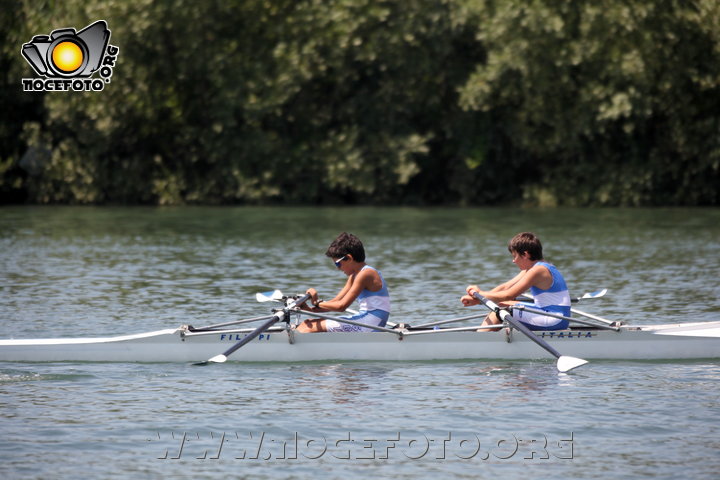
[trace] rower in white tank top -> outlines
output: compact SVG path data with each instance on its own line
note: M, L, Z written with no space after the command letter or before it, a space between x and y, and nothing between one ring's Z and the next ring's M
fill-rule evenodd
M361 270L371 269L377 272L382 282L382 286L380 290L373 292L365 289L358 295L357 300L359 304L359 314L352 316L345 316L340 318L351 320L365 324L384 327L389 319L391 307L389 293L386 282L382 276L381 272L371 266L365 265ZM375 331L373 329L339 322L332 320L326 320L325 324L328 332L360 332Z

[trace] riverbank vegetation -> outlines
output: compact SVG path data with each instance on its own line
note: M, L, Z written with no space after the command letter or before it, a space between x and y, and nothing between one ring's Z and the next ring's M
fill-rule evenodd
M488 205L502 204L599 206L720 205L720 3L714 0L623 0L558 2L549 0L360 0L128 1L88 0L0 2L0 104L0 203L141 204L335 204ZM99 92L23 92L21 79L38 77L20 53L21 45L62 26L80 29L99 19L106 20L119 53L111 81Z

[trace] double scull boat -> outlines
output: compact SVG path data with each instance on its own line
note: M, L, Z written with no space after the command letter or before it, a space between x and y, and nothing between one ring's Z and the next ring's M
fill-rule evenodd
M230 361L251 362L346 361L350 360L379 361L406 361L484 359L530 359L551 358L550 354L508 325L499 331L477 331L479 326L460 327L399 325L379 332L298 334L291 323L281 322L259 334L230 357ZM0 340L0 361L39 362L74 361L109 362L194 362L212 357L224 351L255 331L250 328L182 327L135 334L96 338L9 339ZM533 333L563 354L590 359L637 359L642 360L720 358L720 322L712 322L608 327L604 326L574 325L564 330Z
M562 317L573 322L564 330L532 332L491 301L477 296L481 303L498 314L504 323L491 331L479 324L455 327L448 325L484 317L484 313L420 324L390 324L385 327L372 327L377 331L337 333L298 333L295 328L302 315L332 319L354 325L367 326L354 321L299 309L309 296L287 297L276 291L256 294L258 302L280 302L284 306L273 310L271 315L195 328L189 325L144 333L98 338L0 339L0 361L40 362L75 361L108 362L167 362L222 363L229 359L240 362L365 361L410 361L488 359L539 359L556 356L558 371L565 372L584 364L589 359L675 360L684 359L720 358L720 321L650 325L624 325L572 308L573 312L586 319ZM606 289L573 300L604 296ZM237 325L264 321L258 328L245 328ZM532 311L532 306L513 306Z

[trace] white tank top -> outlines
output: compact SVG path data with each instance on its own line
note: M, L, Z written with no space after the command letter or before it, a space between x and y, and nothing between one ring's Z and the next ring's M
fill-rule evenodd
M390 299L387 285L382 276L381 272L374 268L367 265L361 270L368 268L375 270L378 274L382 282L382 286L380 290L374 292L364 289L357 297L360 313L366 312L370 312L374 310L381 310L389 313L391 308Z

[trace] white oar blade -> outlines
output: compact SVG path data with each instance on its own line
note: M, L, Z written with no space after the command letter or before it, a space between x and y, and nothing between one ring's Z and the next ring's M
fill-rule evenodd
M607 292L608 291L605 287L605 289L590 293L585 293L582 298L598 298L604 296Z
M557 369L562 373L564 373L588 363L586 360L569 356L562 355L558 358L557 365Z
M217 363L223 363L227 361L227 357L223 354L219 354L209 359L208 362Z
M261 302L266 302L282 300L283 296L282 291L275 289L277 290L266 292L256 293L256 301Z

